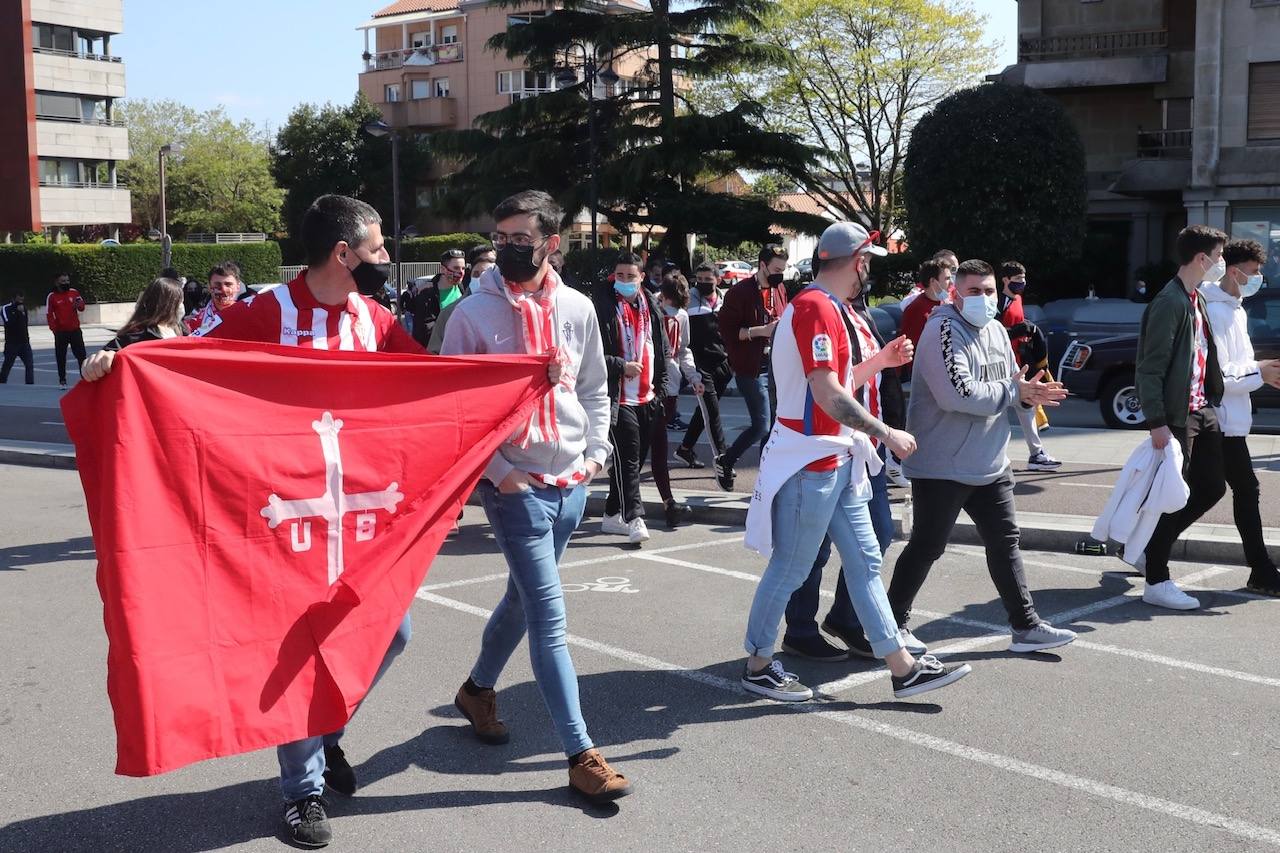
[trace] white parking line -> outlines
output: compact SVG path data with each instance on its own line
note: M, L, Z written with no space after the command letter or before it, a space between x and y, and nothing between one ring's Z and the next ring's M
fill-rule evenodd
M903 727L874 720L850 712L823 708L822 703L796 703L783 706L798 713L809 713L818 717L995 769L1038 780L1104 800L1136 807L1204 827L1219 829L1237 837L1280 847L1280 831L1225 815L1130 790L1096 780L1063 772L1008 756L990 752ZM737 682L705 672L689 669L646 655L573 635L568 635L567 643L649 670L667 672L681 678L739 695L743 691ZM421 600L485 619L489 618L491 611L420 590L416 595Z

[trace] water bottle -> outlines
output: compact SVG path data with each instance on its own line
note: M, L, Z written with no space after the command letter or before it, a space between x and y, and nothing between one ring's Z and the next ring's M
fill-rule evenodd
M902 538L905 540L910 538L913 526L913 504L911 491L908 490L904 499L901 516Z

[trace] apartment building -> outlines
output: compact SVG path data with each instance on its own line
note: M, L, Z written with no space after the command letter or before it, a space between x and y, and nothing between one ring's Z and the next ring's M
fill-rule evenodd
M529 71L520 61L487 49L488 39L514 25L548 13L553 6L541 1L505 8L492 0L400 0L380 10L357 28L364 35L363 70L359 77L359 90L380 108L387 124L409 132L429 132L473 127L476 117L499 109L519 99L554 90L556 83L553 73ZM602 97L639 87L643 57L620 57L610 65L619 78L615 85L597 84L596 92ZM431 227L442 227L429 216L439 174L411 177L419 217ZM647 8L636 0L600 0L599 12L635 11ZM568 237L572 245L584 244L589 224L580 229L576 221ZM602 238L613 234L606 222L601 225ZM574 64L581 65L580 52L573 59Z
M991 79L1039 88L1062 103L1082 136L1088 159L1091 246L1115 254L1115 280L1099 286L1131 286L1141 266L1171 257L1172 237L1188 223L1210 224L1236 237L1258 239L1277 257L1275 278L1280 279L1280 0L1018 0L1018 62Z
M123 0L12 0L0 5L0 137L7 143L0 153L0 232L29 231L80 225L120 225L131 221L130 194L117 180L117 163L129 157L127 129L115 118L114 104L125 95L125 66L111 50L111 37L123 31Z

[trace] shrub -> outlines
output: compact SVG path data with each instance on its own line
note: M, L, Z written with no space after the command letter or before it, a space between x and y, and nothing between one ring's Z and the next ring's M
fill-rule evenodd
M160 272L162 261L161 245L155 243L121 245L117 247L79 244L26 244L0 245L0 269L4 270L5 288L21 290L31 305L42 305L57 273L68 272L72 275L73 284L89 302L132 302L145 285ZM202 279L211 267L223 261L234 260L241 266L246 284L277 282L279 278L280 252L278 243L266 242L242 244L172 244L172 265L183 274Z
M872 296L900 298L906 295L915 283L919 265L917 258L908 252L890 254L884 257L872 256L871 263L871 274L873 281Z
M402 240L401 247L404 262L438 262L442 253L449 249L459 249L467 251L477 244L486 244L490 242L488 236L468 232L437 235Z

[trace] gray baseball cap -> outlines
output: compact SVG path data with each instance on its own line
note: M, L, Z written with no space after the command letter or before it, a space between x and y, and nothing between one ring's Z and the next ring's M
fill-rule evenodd
M851 222L836 222L829 226L821 236L818 247L818 257L823 260L852 256L863 252L883 257L888 254L886 249L875 244L875 240L879 238L879 232L868 233L862 225Z

